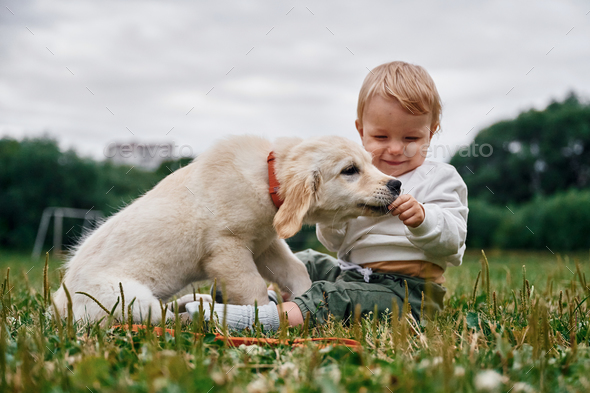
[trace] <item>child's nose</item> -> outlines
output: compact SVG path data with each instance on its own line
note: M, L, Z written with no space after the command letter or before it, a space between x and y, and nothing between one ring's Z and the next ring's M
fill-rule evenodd
M388 147L388 150L389 154L394 155L400 155L403 153L404 149L403 143L395 142L391 142Z

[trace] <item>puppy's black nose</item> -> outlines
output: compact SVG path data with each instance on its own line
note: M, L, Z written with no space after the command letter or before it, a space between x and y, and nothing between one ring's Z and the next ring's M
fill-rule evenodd
M398 180L389 180L386 184L391 193L398 195L400 194L401 187L402 183Z

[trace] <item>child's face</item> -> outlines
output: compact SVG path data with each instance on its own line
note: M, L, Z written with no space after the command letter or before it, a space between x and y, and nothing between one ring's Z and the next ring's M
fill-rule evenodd
M398 100L386 98L376 95L366 103L363 114L363 125L357 119L355 123L365 149L373 155L373 164L383 173L393 176L400 176L418 167L424 162L426 153L431 137L430 129L431 123L431 114L413 115L406 109L402 107Z

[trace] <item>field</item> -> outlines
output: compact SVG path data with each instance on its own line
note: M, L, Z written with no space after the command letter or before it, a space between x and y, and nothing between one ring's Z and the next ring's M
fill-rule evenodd
M272 335L256 330L231 334L254 337L270 337L284 340L282 345L234 346L215 339L214 333L224 333L223 326L167 324L175 335L156 336L151 329L133 333L120 327L105 326L54 319L49 313L44 288L44 260L31 260L28 256L6 252L0 253L0 266L4 275L10 266L9 278L2 277L0 324L0 391L60 392L64 391L87 392L296 392L300 391L335 392L339 391L362 392L590 392L590 322L588 317L590 288L586 283L590 265L588 253L554 255L549 251L534 253L487 252L487 263L479 250L466 254L463 267L449 269L446 274L448 291L444 311L433 320L417 322L407 317L377 320L372 317L356 318L346 325L335 321L313 328L285 328ZM309 343L294 348L289 343L299 337L338 337L356 339L361 345L357 348ZM55 291L59 281L60 261L50 257L48 277L51 291Z

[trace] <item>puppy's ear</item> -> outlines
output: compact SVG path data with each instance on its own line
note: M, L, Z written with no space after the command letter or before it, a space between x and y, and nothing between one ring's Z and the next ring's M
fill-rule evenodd
M305 178L293 178L284 185L281 186L281 193L284 201L274 218L273 225L279 236L282 239L290 238L300 231L304 218L308 211L312 201L320 185L321 179L319 171L315 170Z

